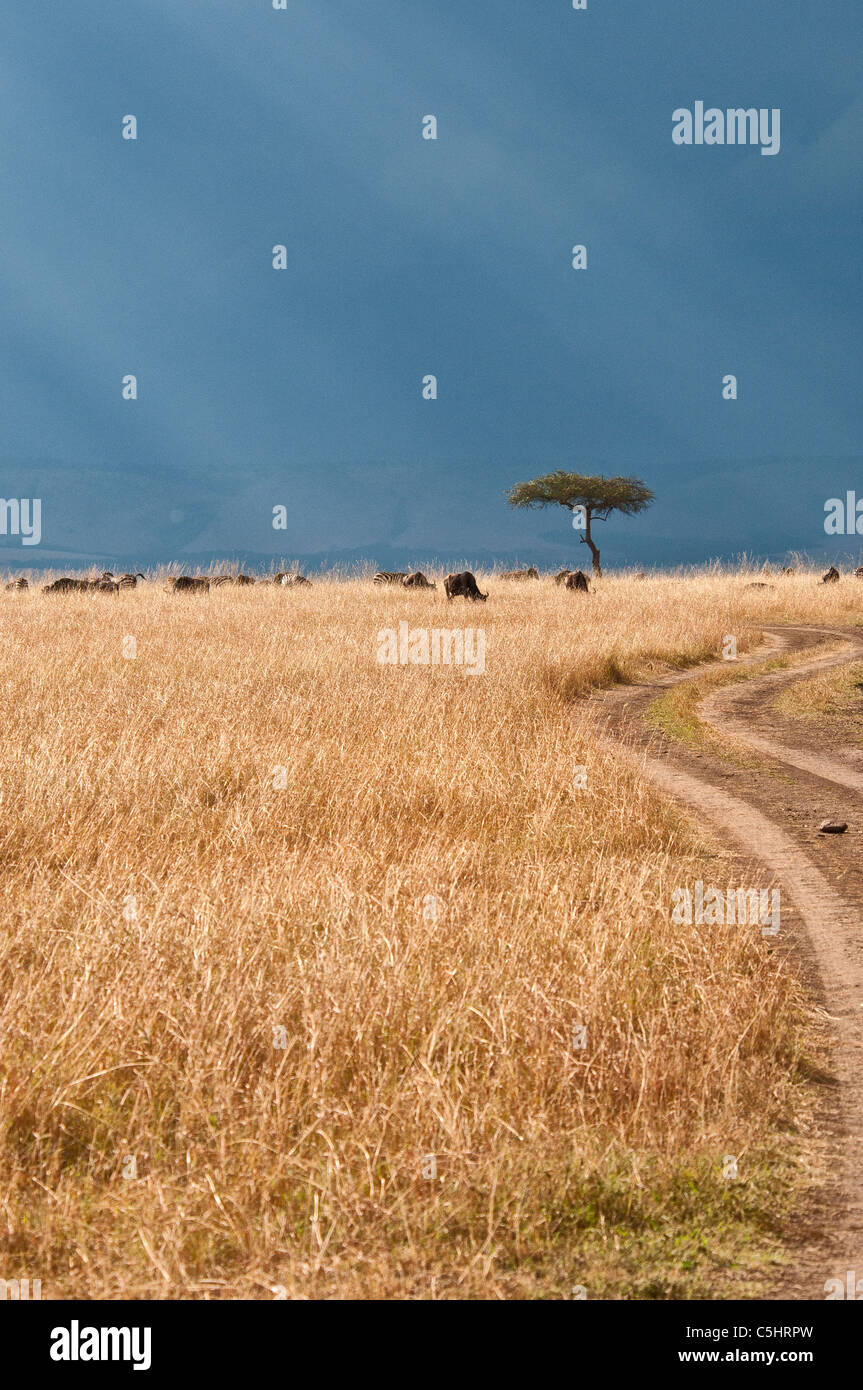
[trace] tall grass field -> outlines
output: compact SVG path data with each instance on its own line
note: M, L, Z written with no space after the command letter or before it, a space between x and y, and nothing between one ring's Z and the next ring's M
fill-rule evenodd
M810 1026L793 963L758 933L671 922L672 889L723 872L721 853L699 827L645 785L634 758L608 738L594 690L718 658L728 633L747 651L766 622L860 623L863 586L822 587L807 573L748 590L746 573L604 579L588 597L542 581L512 585L478 574L487 603L446 602L441 590L412 592L325 578L295 591L262 584L180 596L156 579L116 595L0 594L2 817L0 821L0 1251L6 1277L41 1276L44 1298L662 1298L747 1296L768 1286L800 1181L796 1134L810 1104L804 1076ZM382 639L404 622L410 631L483 630L484 667L380 660ZM746 1182L722 1177L727 1154L746 1154Z

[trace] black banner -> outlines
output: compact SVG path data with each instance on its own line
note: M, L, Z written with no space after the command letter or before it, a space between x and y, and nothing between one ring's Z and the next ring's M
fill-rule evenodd
M596 1303L575 1300L575 1305L538 1302L510 1307L502 1321L500 1305L449 1306L299 1301L276 1308L260 1302L138 1303L7 1302L4 1311L4 1345L23 1369L62 1381L72 1376L90 1379L102 1372L156 1377L213 1373L223 1381L232 1374L266 1374L268 1366L296 1372L319 1359L328 1379L344 1365L345 1372L355 1374L362 1363L383 1363L409 1337L411 1352L389 1361L386 1379L410 1380L416 1373L417 1355L423 1376L460 1377L474 1364L486 1376L500 1360L511 1378L518 1360L535 1375L551 1355L549 1337L575 1373L588 1356L610 1373L698 1374L706 1367L802 1368L823 1377L848 1365L860 1341L855 1317L828 1302Z

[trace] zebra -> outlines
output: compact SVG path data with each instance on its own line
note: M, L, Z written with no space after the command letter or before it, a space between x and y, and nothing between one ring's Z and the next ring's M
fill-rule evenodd
M144 574L140 572L135 573L126 573L120 576L118 580L118 585L120 589L129 588L136 588L138 578L145 580Z
M377 584L398 585L402 585L405 579L408 577L407 572L387 572L379 571L374 576L373 583Z
M24 591L29 589L29 585L28 581L23 575L18 578L10 581L5 584L5 591L9 592Z

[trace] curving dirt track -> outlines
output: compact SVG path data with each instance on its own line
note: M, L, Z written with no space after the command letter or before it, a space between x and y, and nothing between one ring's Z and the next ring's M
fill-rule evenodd
M800 734L776 713L772 701L786 687L833 667L863 659L863 633L858 630L787 626L760 628L768 642L739 663L747 665L779 652L801 654L801 663L715 690L698 705L698 718L745 758L732 763L712 751L700 752L669 742L645 724L644 716L650 704L674 685L728 668L725 662L607 693L602 699L610 732L639 758L640 770L662 790L689 809L726 846L759 863L783 890L782 934L801 958L811 991L824 1010L832 1028L831 1074L819 1076L817 1163L809 1206L796 1225L790 1263L768 1296L775 1298L824 1299L824 1282L855 1270L863 1278L863 771L861 754L855 750L800 747ZM806 650L831 638L843 642L840 651L806 660ZM826 819L848 821L845 835L823 835L817 827ZM784 906L791 899L790 922Z

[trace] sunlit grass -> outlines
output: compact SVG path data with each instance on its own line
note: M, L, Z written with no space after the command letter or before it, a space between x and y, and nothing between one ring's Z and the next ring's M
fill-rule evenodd
M852 622L843 594L800 578L765 596L730 578L607 581L587 599L545 583L508 587L479 576L490 602L475 607L355 581L290 592L260 587L180 599L153 585L116 596L3 595L0 687L3 691L0 1122L0 1275L42 1277L45 1297L272 1297L281 1285L292 1296L568 1297L579 1283L594 1296L670 1296L739 1290L728 1271L766 1259L790 1189L787 1131L802 1107L798 989L760 934L670 925L670 888L726 872L697 834L601 742L587 690L718 655L724 635L780 616ZM486 674L376 663L377 633L405 618L414 626L482 625L487 635ZM721 1180L722 1156L741 1154L744 1185ZM573 789L574 766L587 767L587 789Z

